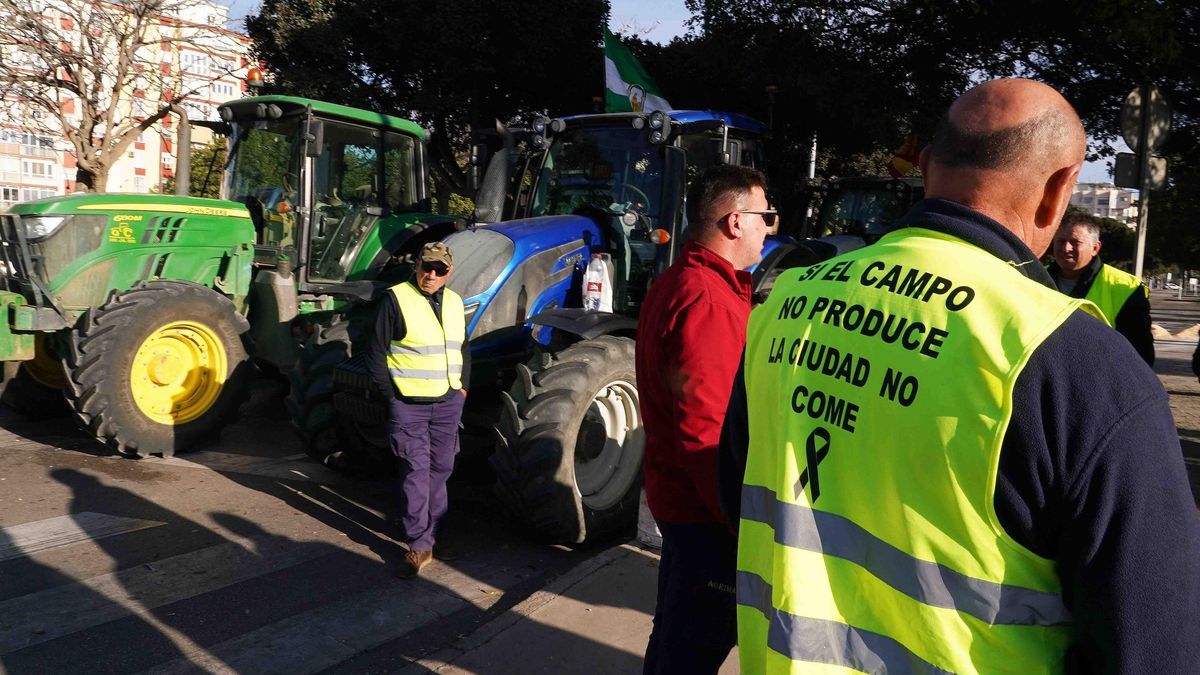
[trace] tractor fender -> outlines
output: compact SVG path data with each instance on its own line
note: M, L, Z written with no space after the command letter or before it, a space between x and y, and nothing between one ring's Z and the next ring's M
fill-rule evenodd
M530 318L529 322L535 325L544 326L570 334L586 340L591 340L603 335L619 335L632 336L636 334L637 320L623 315L606 312L600 312L578 308L556 308L543 311Z

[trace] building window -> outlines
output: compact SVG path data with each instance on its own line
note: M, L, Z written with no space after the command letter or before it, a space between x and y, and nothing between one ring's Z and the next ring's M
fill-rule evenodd
M146 176L135 176L133 180L134 192L143 193L147 191L146 186Z
M13 204L19 202L19 191L17 187L4 186L0 186L0 204Z
M21 191L21 201L31 201L55 196L55 191L51 189L23 188Z
M49 179L54 177L54 166L52 163L36 161L23 161L23 172L26 177L41 179Z

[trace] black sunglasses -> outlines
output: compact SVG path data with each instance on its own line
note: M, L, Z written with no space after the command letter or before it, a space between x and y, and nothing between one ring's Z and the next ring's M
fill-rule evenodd
M778 216L776 209L767 209L765 210L741 210L740 213L755 214L760 215L763 219L766 226L769 229L774 227Z
M431 272L437 276L444 276L449 273L449 269L447 266L423 262L420 265L421 269L426 271Z

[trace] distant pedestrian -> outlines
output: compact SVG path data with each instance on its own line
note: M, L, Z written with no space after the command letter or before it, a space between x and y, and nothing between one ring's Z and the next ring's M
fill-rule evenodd
M745 342L745 329L751 301L751 277L742 269L760 261L766 234L775 222L775 212L768 206L763 173L751 168L723 165L706 170L688 189L688 241L683 246L679 258L651 287L640 310L636 360L637 378L647 437L644 466L646 499L663 536L655 617L644 663L644 673L716 673L736 640L733 584L736 544L731 528L722 516L717 495L717 444L734 374Z
M402 578L414 578L435 556L442 557L443 546L437 544L438 528L448 508L447 484L458 448L458 428L465 402L470 363L463 300L445 285L453 264L451 249L439 241L423 246L414 279L392 287L381 302L373 337L368 349L368 362L375 388L388 404L388 440L398 460L402 486L399 501L404 540L409 549L395 573Z
M1107 323L1127 338L1147 364L1153 366L1155 356L1150 314L1149 291L1143 282L1135 276L1103 263L1099 255L1101 249L1100 228L1096 218L1085 214L1067 213L1054 238L1053 247L1054 262L1050 264L1049 271L1058 289L1073 298L1085 298L1099 306Z
M927 198L913 207L894 230L871 246L779 277L769 298L750 317L742 375L735 382L721 442L721 482L741 499L722 499L731 519L739 519L737 586L740 670L754 675L803 672L1006 673L1194 673L1200 660L1200 525L1165 390L1125 340L1096 317L1095 305L1059 293L1039 259L1054 237L1083 163L1086 137L1076 112L1058 92L1032 80L1000 79L978 85L955 100L920 159Z

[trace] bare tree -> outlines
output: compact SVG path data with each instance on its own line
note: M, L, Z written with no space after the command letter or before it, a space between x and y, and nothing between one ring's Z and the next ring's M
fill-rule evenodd
M211 5L204 0L122 0L114 3L85 0L0 0L0 116L33 132L67 140L77 161L76 182L87 190L104 192L109 170L135 140L169 114L171 107L242 65L228 55L239 52L236 37L204 12ZM179 46L189 46L189 63L181 63Z

